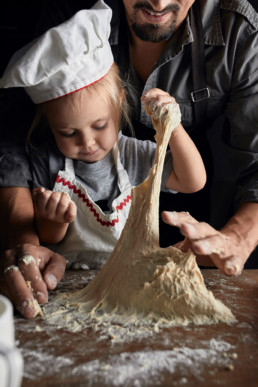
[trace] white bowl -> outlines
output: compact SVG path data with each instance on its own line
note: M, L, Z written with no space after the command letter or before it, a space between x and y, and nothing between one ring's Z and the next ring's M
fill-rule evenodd
M13 308L11 302L4 296L0 295L0 387L19 387L21 383L23 371L23 359L19 350L16 348L15 343L14 325L13 316Z

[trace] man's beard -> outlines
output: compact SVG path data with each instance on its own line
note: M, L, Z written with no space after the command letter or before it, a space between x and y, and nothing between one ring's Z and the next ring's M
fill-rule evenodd
M160 26L153 24L147 24L139 25L136 23L132 23L132 28L134 32L137 37L144 41L148 41L150 42L157 43L164 40L168 40L171 37L175 30L176 26L176 21L172 21L174 22L167 28L161 30Z
M133 17L132 24L132 28L137 37L144 41L147 41L155 43L165 40L170 38L174 32L177 26L177 16L179 9L179 5L170 5L162 10L162 12L170 12L174 14L174 17L170 25L166 27L162 26L162 27L158 24L150 23L140 24L135 21L136 17ZM138 9L143 9L147 10L154 11L150 4L145 2L139 2L134 7L134 11L135 11L133 16L135 16Z

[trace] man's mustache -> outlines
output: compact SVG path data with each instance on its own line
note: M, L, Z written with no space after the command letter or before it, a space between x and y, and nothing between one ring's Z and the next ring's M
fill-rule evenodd
M142 1L137 3L133 6L134 10L143 9L154 12L157 14L161 14L165 12L177 12L179 9L180 8L179 5L175 4L171 4L164 8L163 10L159 11L154 10L152 6L146 1Z

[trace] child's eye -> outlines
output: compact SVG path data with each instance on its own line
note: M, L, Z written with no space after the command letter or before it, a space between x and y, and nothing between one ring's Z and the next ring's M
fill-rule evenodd
M68 133L64 132L59 132L59 134L63 137L71 137L75 135L75 131L73 132Z
M106 128L107 127L107 123L106 123L102 125L97 125L93 128L96 130L100 131Z

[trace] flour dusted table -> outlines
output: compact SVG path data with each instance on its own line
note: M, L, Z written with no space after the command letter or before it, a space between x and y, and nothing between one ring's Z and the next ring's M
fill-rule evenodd
M77 333L72 333L64 329L58 329L48 325L40 316L33 320L25 320L18 315L15 316L15 323L17 346L21 349L24 360L24 374L22 387L39 386L98 386L184 386L189 387L198 386L258 387L258 270L245 270L239 278L227 278L216 270L202 270L207 288L213 292L215 296L229 306L237 319L237 323L231 325L223 324L197 326L175 327L153 331L152 336L142 337L135 336L117 342L99 332L89 328ZM68 291L84 287L98 273L93 271L68 271L58 287L58 291Z

